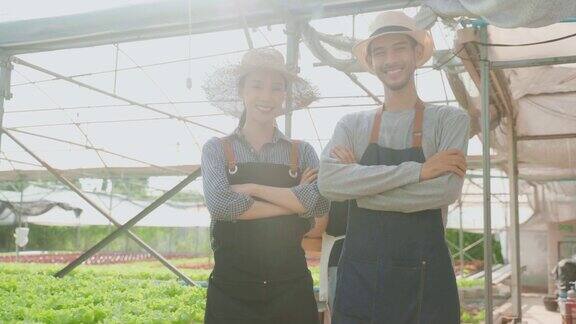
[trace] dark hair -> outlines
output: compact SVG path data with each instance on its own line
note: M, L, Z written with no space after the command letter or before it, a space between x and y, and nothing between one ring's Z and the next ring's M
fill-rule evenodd
M246 108L244 108L244 109L241 116L239 120L238 126L236 127L240 128L243 128L246 122L246 114L247 116Z
M244 127L246 120L247 111L246 113L246 108L245 105L237 127L238 128L240 129ZM241 77L238 82L238 90L240 96L240 93L244 87L246 78L246 75L245 75Z

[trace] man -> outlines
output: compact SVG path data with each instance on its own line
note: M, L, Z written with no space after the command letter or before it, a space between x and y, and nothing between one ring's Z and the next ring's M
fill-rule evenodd
M465 153L467 149L469 117L463 110L447 106L424 106L417 93L414 78L415 70L429 60L433 51L433 40L428 32L417 28L414 20L399 12L384 12L379 15L370 27L371 36L354 47L354 54L365 69L379 78L385 89L385 104L376 110L350 114L340 120L321 159L318 184L321 194L334 201L351 200L346 238L339 266L333 323L431 323L446 324L459 323L459 304L457 288L450 255L444 240L444 219L447 207L460 196L466 168Z

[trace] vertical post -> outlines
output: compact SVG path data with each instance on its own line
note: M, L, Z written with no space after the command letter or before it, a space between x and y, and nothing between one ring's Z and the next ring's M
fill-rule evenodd
M484 291L485 295L484 299L485 307L485 324L493 324L492 295L492 242L491 219L491 181L490 172L491 168L490 159L490 120L489 99L490 93L489 64L486 46L480 46L481 98L482 109L481 113L482 125L483 163L483 196L484 218L484 268L485 276ZM484 43L488 43L487 24L480 24L480 41Z
M464 235L462 219L463 214L462 205L462 201L460 198L459 203L459 246L460 254L459 252L460 262L460 274L461 278L465 278L464 265L465 267L464 256Z
M5 100L11 99L12 95L10 91L11 74L13 67L10 56L0 54L0 116L0 151L1 149L1 139L3 123L4 111L5 111L4 106Z
M20 208L17 208L18 211L16 215L17 219L17 228L21 228L22 226L22 214L21 214L23 199L23 190L24 190L22 182L19 182L18 188L20 191ZM20 248L17 243L16 245L15 243L16 251L16 262L19 262L19 258Z
M287 68L291 71L297 74L299 73L298 61L300 37L300 28L299 21L292 18L286 23L287 47L286 60ZM290 138L292 137L292 110L294 105L292 88L291 84L288 88L286 103L287 112L285 115L285 135Z
M508 117L508 127L507 138L509 150L508 155L509 198L509 208L511 236L509 241L511 242L510 247L511 254L510 255L511 271L512 269L511 277L512 317L517 321L521 321L522 316L521 303L521 274L520 251L520 240L518 190L518 169L517 146L516 119L513 110Z
M10 87L11 73L13 67L10 61L11 57L6 55L0 54L0 118L0 151L2 151L1 141L2 137L2 133L3 119L5 110L4 106L5 100L9 100L11 97ZM19 248L17 244L15 244L16 262L18 262L19 258ZM18 212L17 219L18 217L18 224L20 224L20 217Z

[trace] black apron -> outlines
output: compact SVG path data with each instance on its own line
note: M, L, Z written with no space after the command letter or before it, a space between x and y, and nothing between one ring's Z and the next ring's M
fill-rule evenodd
M236 323L265 324L318 323L318 312L313 290L313 283L301 244L304 235L309 229L310 223L296 214L255 220L240 220L232 222L217 221L213 227L213 246L215 265L209 280L205 317L205 323ZM300 173L298 167L298 144L293 142L291 156L291 166L266 163L236 163L231 144L227 138L223 138L222 142L228 162L228 177L230 185L250 183L287 188L297 186L300 181Z
M441 324L449 324L460 323L459 298L451 258L444 239L444 228L440 209L427 210L411 213L406 213L365 209L358 207L356 201L351 201L345 242L338 270L338 281L333 320L334 324L349 323L379 323L402 324L406 323ZM379 146L378 142L382 113L382 109L376 114L369 144L360 161L361 165L398 165L406 161L426 162L421 146L422 124L424 106L420 101L415 110L413 137L413 144L411 148L399 150Z

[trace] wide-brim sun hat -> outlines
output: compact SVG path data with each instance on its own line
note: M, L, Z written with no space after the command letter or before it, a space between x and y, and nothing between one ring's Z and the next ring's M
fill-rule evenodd
M433 54L434 48L434 43L431 35L429 31L418 28L414 19L399 11L387 11L379 14L369 27L370 37L356 44L353 49L353 53L362 67L367 71L371 73L375 73L368 59L368 51L370 43L375 39L384 35L393 34L404 34L411 37L424 48L422 57L418 60L417 65L419 67L423 65L430 59Z
M244 110L244 105L239 90L240 80L246 76L249 72L262 70L280 73L291 86L293 102L292 107L286 108L285 104L279 114L285 113L289 111L307 107L318 98L318 90L307 81L288 70L285 64L284 56L278 50L271 48L260 48L250 50L245 54L239 64L230 64L214 70L206 79L202 87L207 98L212 104L226 114L239 118Z

